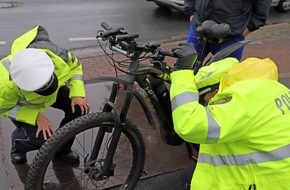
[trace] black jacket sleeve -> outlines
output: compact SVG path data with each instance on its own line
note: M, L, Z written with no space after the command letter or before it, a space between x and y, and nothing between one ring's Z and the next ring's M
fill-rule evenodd
M195 6L196 0L184 0L184 10L185 14L188 18L194 14L195 12Z
M253 3L252 11L252 15L247 26L248 30L251 31L251 32L256 30L265 25L267 18L268 17L271 5L271 0L255 0Z

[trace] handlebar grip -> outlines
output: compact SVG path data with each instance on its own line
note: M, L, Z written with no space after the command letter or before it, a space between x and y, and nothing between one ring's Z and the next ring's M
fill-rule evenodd
M134 40L132 39L137 38L139 37L139 34L131 34L133 35L129 34L124 34L126 35L120 35L116 36L116 41L118 42L130 40Z
M105 30L111 30L113 28L109 26L106 22L102 22L101 25Z
M172 57L176 58L177 57L173 51L164 49L160 49L159 51L161 55Z
M118 27L120 28L112 29L111 27L111 29L100 33L100 35L102 38L106 38L110 36L121 34L125 34L127 32L123 31L123 27Z

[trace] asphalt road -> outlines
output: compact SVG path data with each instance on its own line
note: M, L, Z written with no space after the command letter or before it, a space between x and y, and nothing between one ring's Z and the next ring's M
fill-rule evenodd
M10 4L14 5L7 8L2 8L0 3L0 57L7 54L14 38L36 25L41 25L47 29L52 40L57 42L61 46L71 49L75 49L87 47L92 47L97 45L96 41L91 41L90 39L95 37L97 32L101 28L100 24L104 21L114 26L124 26L128 31L140 33L142 34L140 39L147 41L152 40L169 38L178 34L183 36L186 32L187 23L183 14L175 12L165 11L158 9L154 3L143 0L138 1L134 0L84 0L72 0L68 1L60 0L52 0L48 1L42 0L27 0L23 1L17 0ZM80 40L84 38L88 40Z
M28 0L22 1L18 0L12 1L0 1L0 58L9 53L11 44L14 39L36 25L41 25L47 29L52 40L61 46L70 49L97 48L98 46L94 38L98 30L101 29L100 23L105 21L113 26L123 26L130 32L135 32L140 34L140 40L145 42L174 38L186 35L188 26L187 20L183 14L177 11L163 10L157 7L153 2L149 2L145 0L91 0L72 0L68 1L62 0ZM278 12L272 7L267 23L274 23L290 21L290 13L284 14Z

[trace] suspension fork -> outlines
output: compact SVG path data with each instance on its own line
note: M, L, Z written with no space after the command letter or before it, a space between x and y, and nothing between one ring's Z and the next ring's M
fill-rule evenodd
M114 116L114 129L110 143L104 163L102 168L102 172L98 173L98 177L106 177L112 175L111 170L113 166L112 163L115 152L121 135L130 105L134 95L133 90L133 84L135 80L135 76L131 75L133 76L129 76L128 84L121 85L117 82L113 82L112 89L110 94L109 101L105 105L102 112L112 112L113 110ZM107 132L111 133L113 129L109 129L104 127L100 127L99 131L95 140L92 152L89 160L91 161L97 159L104 137ZM118 91L122 87L125 91L125 98L120 114L114 103L116 99ZM136 64L131 64L134 65ZM135 68L130 68L133 69Z
M124 90L126 91L125 100L120 114L117 109L114 104L114 103L116 99L119 88L119 83L115 82L114 82L112 86L112 89L110 94L109 101L104 105L103 112L112 112L113 110L115 117L114 116L116 125L114 131L112 135L113 137L111 142L112 142L118 142L119 136L120 138L121 131L117 130L116 129L123 128L119 126L122 126L125 121L133 96L133 92L131 87L130 86L125 86L125 88L129 88ZM89 161L96 159L101 147L102 142L107 131L108 133L112 132L112 129L110 129L106 127L100 127L95 141L94 144ZM115 141L114 138L118 139Z
M111 132L110 129L109 129L105 127L100 127L94 143L93 149L92 149L90 157L88 161L89 162L93 160L97 159L97 157L99 153L104 137L106 132ZM109 99L109 102L114 102L116 98L118 90L118 85L115 81L112 86L112 88ZM103 112L111 112L112 110L112 106L108 103L106 103L103 109Z
M122 132L125 124L125 122L129 108L131 104L131 102L134 96L133 89L132 85L128 85L126 89L124 89L126 93L125 94L125 100L122 107L121 112L119 113L116 107L112 102L106 104L111 107L115 117L114 128L114 130L112 134L112 137L102 169L102 176L108 176L113 175L112 170L114 166L113 163L113 158Z
M122 110L120 114L115 105L111 102L107 102L106 104L107 108L110 107L110 108L114 114L114 130L112 134L107 153L102 167L101 170L97 172L94 176L95 179L103 179L113 175L114 166L113 163L113 158L122 132L125 124L124 123L125 121L121 121L121 118L124 117L123 119L125 120L126 114L130 104L133 97L133 92L127 92L126 90L126 99ZM104 137L106 132L112 132L112 129L108 130L108 129L104 127L100 127L99 131L95 140L92 152L90 157L89 162L93 160L97 159ZM90 165L94 167L94 164Z
M112 108L115 118L114 126L114 130L112 136L105 160L100 174L102 175L100 176L107 177L113 175L112 170L114 169L114 165L112 165L113 161L113 159L118 143L122 132L124 127L124 122L121 122L119 115L120 117L120 115L117 109L113 103L108 103Z
M124 127L124 123L122 122L121 121L119 115L120 115L115 105L111 102L107 102L106 105L112 108L112 112L114 115L114 130L112 134L112 137L110 141L108 150L105 159L104 157L104 162L101 168L96 168L96 170L87 170L87 172L91 171L95 171L94 172L92 176L95 180L101 180L105 179L110 176L114 175L114 170L113 159L119 140ZM95 165L92 161L96 159L98 155L105 133L108 132L104 127L99 128L102 132L103 133L98 133L97 137L94 143L93 149L88 163L93 169ZM92 162L91 164L89 163Z

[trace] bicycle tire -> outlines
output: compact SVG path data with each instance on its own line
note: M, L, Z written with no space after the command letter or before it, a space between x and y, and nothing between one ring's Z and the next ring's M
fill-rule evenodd
M94 140L95 131L97 131L99 127L103 127L114 130L114 115L111 113L101 113L92 113L75 119L56 131L53 136L48 139L37 153L31 165L25 186L25 190L58 189L113 189L111 188L118 189L129 190L134 189L143 171L145 159L145 145L141 133L131 121L127 120L123 129L113 160L115 166L113 167L114 175L102 180L90 178L90 173L85 172L88 171L88 165L83 164L84 160L88 157L88 151L80 150L80 147L87 148L88 136L89 134ZM66 163L54 157L58 150L68 141L73 137L75 137L74 143L72 149L80 154L80 161L78 166ZM101 168L102 164L102 157L99 157L94 161L97 167ZM129 172L124 176L116 176L119 174L123 174L124 171ZM108 145L107 142L102 147L106 149ZM106 138L110 143L110 137ZM83 141L84 145L78 145ZM82 151L87 155L82 155ZM69 177L72 181L67 181ZM126 163L128 158L130 162ZM56 174L55 176L51 176L51 174ZM120 166L123 168L116 168ZM51 169L52 171L47 171Z

